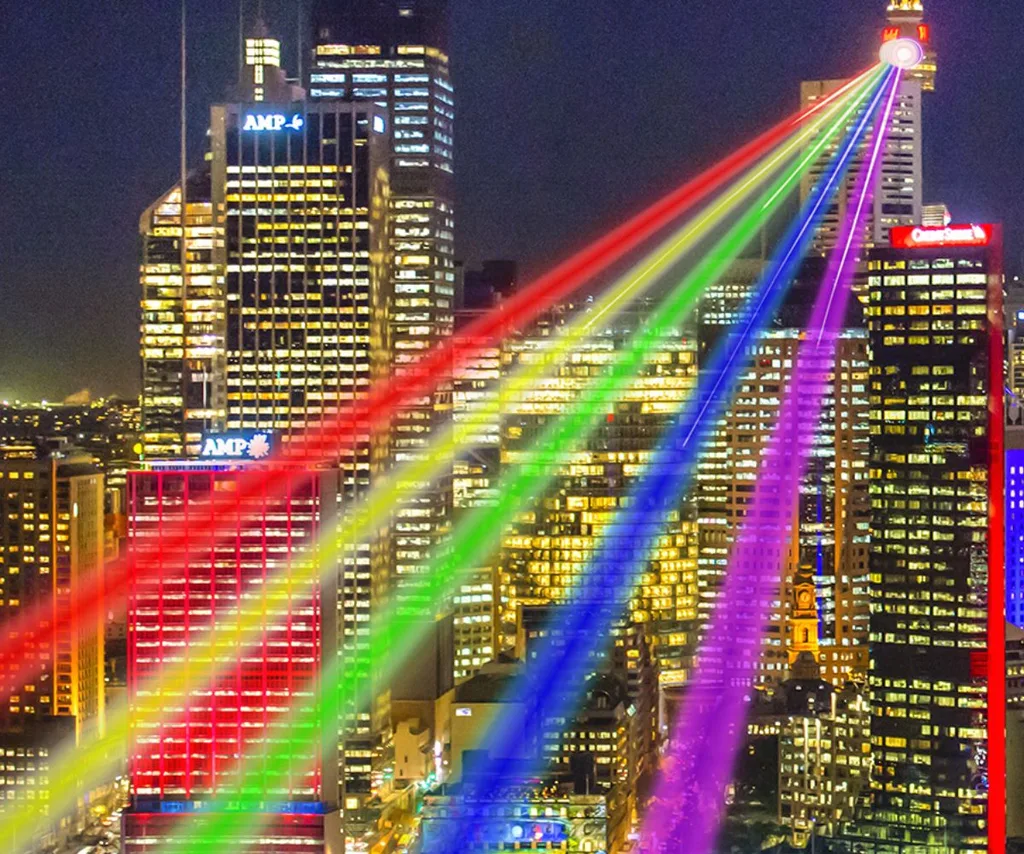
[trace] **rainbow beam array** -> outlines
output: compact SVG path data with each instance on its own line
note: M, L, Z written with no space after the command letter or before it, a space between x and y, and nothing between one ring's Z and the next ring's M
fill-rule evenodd
M471 789L475 806L464 808L462 817L432 845L428 853L461 850L479 840L488 827L481 814L507 784L532 779L546 758L536 758L527 741L545 731L545 720L570 718L582 688L627 605L635 585L664 526L664 519L677 508L688 486L700 449L722 414L745 363L749 349L774 314L809 245L814 230L842 180L884 95L880 86L865 109L762 276L736 330L716 347L709 364L710 387L688 406L663 437L647 474L633 491L625 509L620 512L572 600L552 618L537 655L508 697L509 703L490 728L485 742L490 757Z
M546 462L559 460L574 443L580 443L626 387L661 334L688 313L705 287L722 273L763 224L830 142L840 134L877 80L877 72L858 89L848 104L828 115L831 125L804 153L799 162L778 179L687 279L680 285L644 330L619 355L610 375L602 378L585 393L573 412L556 422L539 441L538 461L505 477L497 492L504 497L497 508L482 508L463 521L456 533L450 554L436 562L410 593L419 601L431 601L439 606L458 583L462 572L493 551L499 543L502 524L548 483L554 467ZM369 651L341 664L333 662L325 670L321 704L315 709L303 709L279 725L289 733L288 742L301 732L312 737L317 719L339 719L344 702L351 700L371 660L389 670L400 664L414 647L418 637L394 611L390 618L380 620L370 629L373 633ZM194 851L221 847L253 827L261 803L255 801L240 805L240 811L197 817L166 850ZM275 741L274 748L248 758L238 772L245 790L259 791L274 787L290 770L291 750Z
M679 230L600 297L600 301L556 338L541 360L522 369L503 383L497 406L535 387L550 367L564 360L574 347L614 317L627 303L646 292L742 205L830 122L841 112L851 94L837 100L715 200L709 208ZM153 685L144 686L131 700L108 709L106 735L84 746L68 745L54 757L55 798L50 808L58 809L70 806L81 780L87 786L100 783L118 772L123 745L128 741L132 727L157 727L180 698L202 688L216 676L216 668L189 668L186 663L168 663ZM448 455L467 446L473 425L454 425L435 443L424 459L399 468L349 511L336 529L309 550L306 563L293 564L266 581L266 595L273 596L276 585L291 587L315 581L324 572L334 571L335 562L346 545L364 539L386 518L398 496L407 494L406 482L426 483L436 477ZM229 631L222 626L190 645L189 658L228 662L241 650L259 642L265 630L262 598L241 602ZM384 631L364 649L350 651L349 670L364 671L370 661L389 660L391 670L411 652L420 637L407 626L399 632L396 612L383 618ZM28 804L8 819L0 831L0 842L8 831L24 839L35 813ZM605 400L571 421L557 439L548 439L555 448L580 439L584 416L589 417ZM521 473L502 486L522 504L541 487L531 488L527 475ZM430 596L438 607L457 586L455 574L443 589L434 584L419 585L413 596ZM514 510L510 502L488 514L488 521L467 520L467 528L475 524L500 525ZM435 582L466 564L452 560L428 573ZM455 536L462 555L477 554L473 537ZM642 359L619 372L619 389ZM645 351L637 347L633 355L641 357Z
M834 360L837 339L841 333L857 257L902 74L895 67L887 74L887 100L875 128L867 159L859 175L851 208L828 266L777 423L763 459L755 494L730 561L730 570L702 651L684 713L677 725L666 767L644 826L641 849L648 854L675 854L683 838L691 854L708 854L712 849L735 756L745 732L745 707L761 650L762 630L778 587L780 567L791 535L796 502Z
M643 217L644 228L651 231L669 221L668 213L678 214L746 165L756 164L692 222L686 224L604 294L597 304L562 333L540 361L504 381L497 406L536 386L540 378L601 324L609 322L629 301L644 293L741 205L776 171L803 148L836 114L868 74L852 80L831 98L779 126L791 132L787 142L774 129L745 147L719 165L654 206L657 217ZM133 699L108 708L105 735L85 745L68 744L56 753L52 763L55 797L50 806L53 811L70 808L79 788L98 785L118 772L131 726L156 725L167 716L167 704L204 686L215 676L214 670L167 664L155 684L142 689ZM398 468L345 516L337 529L311 549L297 575L283 572L267 581L267 595L273 595L273 586L311 583L323 572L332 570L334 561L346 544L363 540L389 513L397 497L408 494L407 482L426 483L436 477L447 455L466 448L473 427L456 425L446 431L432 446L427 458ZM193 643L190 655L212 661L229 659L241 649L259 642L264 629L261 599L242 602L233 633L220 629ZM38 819L34 807L28 803L8 816L0 830L0 842L32 835L30 828ZM358 651L360 657L380 658L382 647ZM767 143L785 142L763 162L755 163L768 152ZM179 549L170 559L181 561L187 550ZM408 650L416 640L410 636L405 642ZM157 555L145 554L143 560L157 560ZM205 520L209 512L191 513Z
M399 405L430 390L452 366L464 365L479 352L502 337L510 329L522 328L560 298L566 297L671 225L701 200L712 195L805 122L843 98L862 81L863 74L827 98L785 120L580 251L514 295L499 311L490 312L465 330L463 335L429 352L413 371L375 386L369 396L339 410L325 424L315 425L288 452L286 462L316 465L336 458L340 449L353 441L353 434L361 432L369 425L382 424ZM139 549L127 559L105 567L102 583L88 584L76 601L72 618L85 625L99 618L105 608L125 602L131 575L157 564L168 556L187 554L190 545L212 531L210 526L182 516L157 550ZM39 671L39 659L31 654L42 627L49 618L48 605L44 602L23 610L17 618L5 620L2 627L6 642L0 652L0 671L8 676L7 685L17 684ZM249 472L238 497L245 499L262 493L279 494L286 482L281 465ZM192 515L209 518L235 510L235 498L216 501Z

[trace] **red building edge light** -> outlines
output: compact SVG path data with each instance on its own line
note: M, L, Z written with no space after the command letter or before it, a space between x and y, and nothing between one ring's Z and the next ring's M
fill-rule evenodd
M1005 854L1007 826L1006 685L1006 649L1005 474L1004 352L1003 245L1001 225L978 226L986 232L990 263L988 289L989 333L989 512L988 557L989 584L988 597L987 716L989 791L988 816L989 827L988 854Z
M240 484L238 498L243 502L251 496L279 489L284 480L281 468L317 464L347 446L368 428L383 424L404 404L430 391L454 368L462 366L504 336L534 320L558 300L569 295L653 237L757 161L809 119L838 100L851 94L874 71L874 66L851 79L828 96L789 117L565 261L460 332L459 338L438 346L403 373L379 384L365 397L294 440L266 466L249 474ZM24 653L34 643L41 624L48 621L45 609L29 607L16 618L0 624L0 634L6 641L0 652L0 672L17 673L19 679L36 667ZM106 598L109 607L125 602L130 565L161 563L163 554L180 552L190 538L209 532L209 524L204 521L192 526L183 518L177 534L153 554L136 554L106 569ZM79 616L90 617L105 605L102 592L84 589L74 608ZM236 497L224 504L225 509L236 506ZM196 514L205 519L209 514L201 510ZM219 511L215 498L214 516Z

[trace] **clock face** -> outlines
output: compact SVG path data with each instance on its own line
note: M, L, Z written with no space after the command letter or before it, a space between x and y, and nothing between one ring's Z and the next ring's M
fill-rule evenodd
M804 609L809 608L812 602L812 597L810 591L804 590L799 593L797 598L799 606Z

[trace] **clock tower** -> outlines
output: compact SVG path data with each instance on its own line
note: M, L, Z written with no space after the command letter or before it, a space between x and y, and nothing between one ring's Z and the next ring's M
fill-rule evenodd
M806 568L800 568L794 576L792 586L791 616L789 622L790 632L788 654L790 666L804 653L812 654L815 661L819 661L819 620L816 590L813 577Z

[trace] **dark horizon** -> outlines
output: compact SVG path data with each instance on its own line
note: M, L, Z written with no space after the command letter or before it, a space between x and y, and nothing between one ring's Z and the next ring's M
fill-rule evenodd
M451 32L456 104L456 164L459 255L472 265L492 256L516 259L526 275L537 272L797 108L799 80L850 75L871 62L884 19L885 0L802 2L777 0L768 16L763 2L744 0L696 11L660 0L639 11L614 2L519 0L514 9L503 3L453 0ZM98 0L85 0L71 7L45 0L8 21L2 38L9 118L0 146L5 191L0 196L0 285L6 302L0 316L0 396L59 399L80 389L133 396L138 390L138 218L177 177L177 5L147 1L116 13ZM1017 119L1024 83L1007 72L1006 57L1015 55L1015 35L1024 25L1024 6L1004 0L970 8L952 0L928 0L927 12L939 53L938 90L925 103L925 202L947 202L957 220L1002 220L1008 236L1008 271L1021 272L1020 224L1024 215L1024 176L1016 165L1024 134ZM237 70L237 3L215 0L206 4L191 3L189 143L194 166L201 154L210 104L222 99ZM264 0L272 34L282 39L287 70L294 75L299 33L308 44L309 30L286 0ZM836 52L839 33L848 43Z

